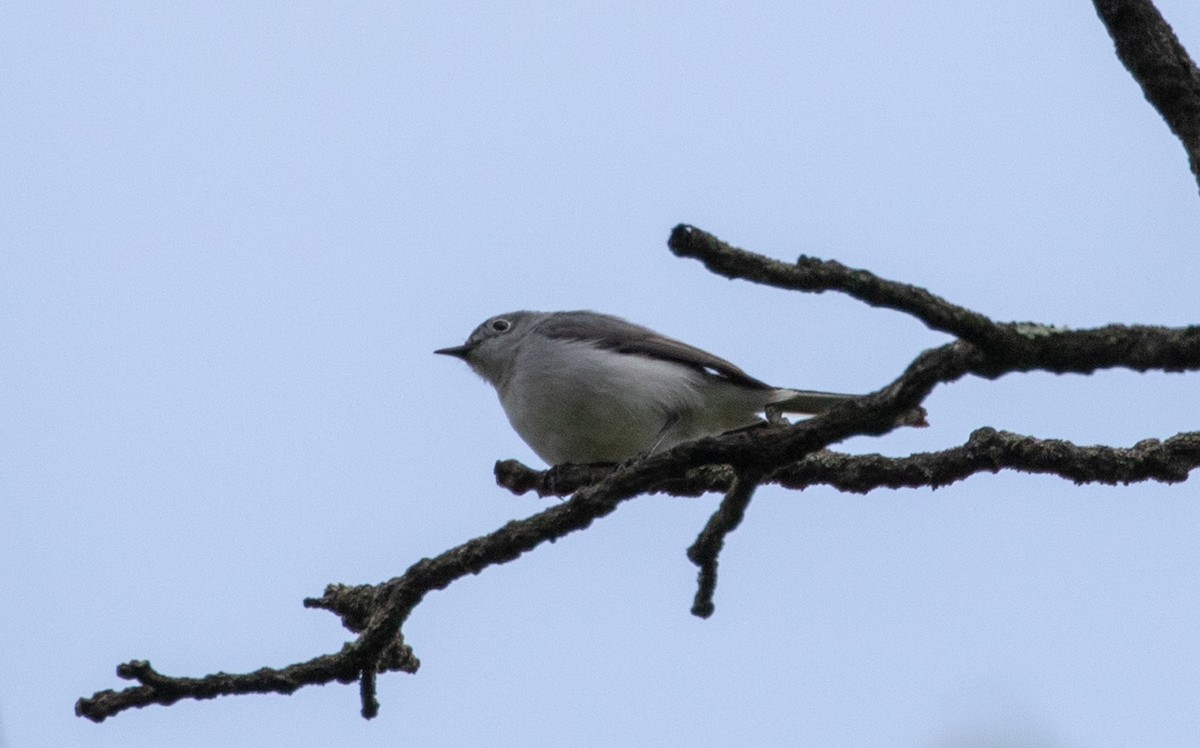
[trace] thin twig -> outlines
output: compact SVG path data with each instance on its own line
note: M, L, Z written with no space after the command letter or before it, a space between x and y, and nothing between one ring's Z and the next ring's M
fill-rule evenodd
M691 612L701 618L709 618L715 610L713 599L717 582L718 559L727 536L740 525L758 483L756 478L746 473L736 475L733 484L687 553L688 558L699 567L698 586Z
M671 233L667 244L675 255L700 260L708 270L720 275L791 290L810 292L839 291L870 305L901 311L925 323L928 327L973 343L985 350L994 350L1020 343L1020 338L1011 331L981 314L953 304L919 287L884 279L866 270L849 268L835 261L802 256L794 263L787 263L735 247L694 226L679 224Z

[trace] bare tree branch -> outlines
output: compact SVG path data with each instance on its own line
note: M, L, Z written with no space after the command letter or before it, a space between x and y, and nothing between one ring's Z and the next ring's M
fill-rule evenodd
M877 454L854 455L824 449L764 476L760 482L798 489L824 484L845 492L865 494L879 488L940 488L982 472L998 473L1003 470L1059 476L1077 483L1126 484L1151 480L1166 483L1184 482L1192 470L1200 466L1200 432L1184 432L1162 441L1148 438L1127 449L1104 446L1078 446L1066 440L1042 439L984 427L974 431L963 445L935 452L918 453L905 457L890 457ZM497 484L519 494L536 490L540 496L566 496L605 477L614 467L580 466L553 485L545 481L549 471L535 470L510 459L498 473ZM685 475L658 485L645 492L691 497L713 492L727 492L734 483L734 471L727 466L707 465L687 471Z
M363 717L377 715L376 676L384 672L415 672L420 664L402 636L402 626L426 595L466 576L515 559L542 544L587 527L633 497L656 491L688 496L718 490L726 495L688 553L701 569L693 613L711 615L718 557L727 535L739 525L757 485L771 482L791 489L823 484L859 494L882 487L944 486L980 472L1006 469L1056 475L1078 482L1183 481L1200 463L1200 432L1184 432L1161 442L1149 439L1129 448L1089 447L980 428L960 447L902 458L832 453L826 447L857 435L882 435L897 427L899 417L919 407L934 387L971 375L988 378L1029 371L1088 374L1107 368L1177 372L1200 370L1200 327L1107 326L1088 330L1070 330L1030 323L999 323L917 287L888 280L832 261L802 257L792 265L738 249L694 227L679 225L668 243L676 255L697 258L721 275L799 291L840 291L869 305L897 310L959 340L921 353L895 381L876 392L849 401L817 417L796 424L776 423L692 442L616 467L558 466L541 474L511 460L496 464L497 482L517 493L534 490L543 495L570 495L571 499L412 565L400 576L377 585L328 585L322 597L305 599L305 606L332 611L356 637L338 651L295 664L240 674L216 673L200 678L165 676L140 659L117 666L117 676L137 683L121 691L105 690L77 701L75 713L98 722L131 708L248 693L291 693L307 685L359 682ZM1200 176L1200 75L1162 18L1147 0L1094 0L1117 45L1118 54L1187 149L1193 172Z
M718 558L726 537L741 524L759 480L753 475L742 474L735 476L732 484L718 508L687 552L688 558L699 567L698 588L691 611L695 615L702 618L709 618L715 610L713 599L716 590Z
M1150 0L1094 0L1097 12L1115 43L1117 55L1142 89L1146 98L1164 119L1171 130L1181 141L1187 153L1191 170L1200 185L1200 72L1164 18Z
M983 315L953 304L918 287L883 279L866 270L848 268L838 262L802 256L793 265L739 249L723 242L711 234L681 223L672 232L667 244L674 254L701 260L710 271L728 278L737 278L785 289L820 293L831 290L841 291L869 305L902 311L918 319L931 328L973 343L986 351L1018 343L1014 335Z
M1113 325L1089 330L1072 330L1034 323L998 323L968 309L953 305L921 288L882 279L865 270L849 269L839 263L803 256L793 265L734 247L693 226L679 224L672 232L668 244L676 255L700 259L709 270L724 276L792 290L819 292L836 289L868 304L902 311L924 322L929 328L947 332L976 345L982 358L976 357L969 371L988 378L1010 372L1039 369L1060 373L1090 373L1100 368L1122 367L1142 371L1150 369L1184 371L1200 343L1200 327L1176 328ZM1162 359L1161 355L1171 356L1167 349L1180 350L1183 356L1178 366Z
M587 527L633 497L682 480L697 466L727 465L742 474L768 476L836 442L855 435L880 435L895 428L897 417L917 406L938 383L951 382L970 372L992 378L1003 373L1034 370L1086 372L1120 366L1142 371L1200 369L1200 328L1108 327L1093 330L1052 332L1032 339L1018 354L988 356L971 344L959 342L923 352L894 383L874 394L857 398L814 418L795 424L775 424L690 442L614 469L596 483L577 490L572 499L413 565L403 575L376 586L330 586L321 598L305 600L306 606L334 611L358 637L339 652L277 670L266 668L244 675L217 674L203 678L169 678L154 673L146 663L135 661L118 670L120 677L137 679L141 685L119 692L103 691L77 702L76 713L97 721L129 708L247 692L290 693L300 686L357 680L365 673L415 669L416 661L398 636L403 623L428 592L444 588L457 579L512 560L543 543ZM364 717L377 713L372 676L361 687ZM1192 442L1184 441L1175 448L1186 450ZM702 585L716 584L713 573ZM699 612L706 610L698 593Z
M305 662L281 668L262 668L251 673L239 674L215 673L199 678L165 676L154 670L147 660L135 660L119 665L116 672L121 679L137 681L139 685L119 691L107 690L98 692L91 697L80 699L76 705L76 714L98 722L130 708L139 708L154 704L169 705L183 699L205 700L222 696L253 693L270 693L291 694L303 686L325 684L332 682L351 683L358 679L363 667L353 658L347 656L348 646L340 653L321 656ZM415 658L410 666L389 668L415 672Z

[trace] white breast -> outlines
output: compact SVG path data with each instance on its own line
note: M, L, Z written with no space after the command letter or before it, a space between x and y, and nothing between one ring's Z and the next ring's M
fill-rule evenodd
M665 360L598 349L590 343L543 338L524 340L515 374L498 388L501 402L513 427L540 457L552 465L562 463L619 462L649 450L663 436L657 447L661 450L683 441L722 432L755 422L769 392L748 390L704 375L692 368ZM673 421L666 435L663 427Z

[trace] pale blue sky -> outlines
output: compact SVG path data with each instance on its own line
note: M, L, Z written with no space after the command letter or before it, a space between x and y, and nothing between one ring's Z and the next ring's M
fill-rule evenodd
M76 697L119 685L114 665L136 657L178 676L285 664L337 649L347 637L334 617L299 606L330 582L380 582L425 557L544 506L493 487L495 458L536 459L510 430L490 387L432 349L459 343L481 319L504 310L590 308L619 314L707 348L775 384L863 392L888 383L919 350L946 341L910 319L832 295L796 295L720 279L665 250L670 227L687 221L768 256L822 255L922 286L994 317L1068 325L1200 323L1200 200L1182 149L1115 58L1090 2L842 2L533 4L7 3L0 7L0 425L0 632L0 726L6 746L671 745L955 746L962 735L998 735L1028 747L1195 746L1200 739L1200 495L1195 485L1078 488L1054 478L988 474L947 489L845 496L828 489L761 492L723 554L715 617L701 622L688 614L696 571L683 555L718 499L641 498L579 534L428 597L405 629L424 665L418 675L381 678L379 719L361 720L354 686L140 709L98 726L72 716ZM898 454L958 445L979 425L1115 446L1200 428L1197 376L1108 372L1092 377L1035 375L957 382L929 398L931 428L842 446ZM1159 5L1193 55L1200 53L1200 7L1192 0L1161 0Z

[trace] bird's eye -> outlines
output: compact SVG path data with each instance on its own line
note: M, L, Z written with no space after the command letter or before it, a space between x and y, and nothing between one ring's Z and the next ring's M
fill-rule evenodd
M490 324L490 328L495 332L500 333L507 332L511 327L511 323L505 319L495 319Z

